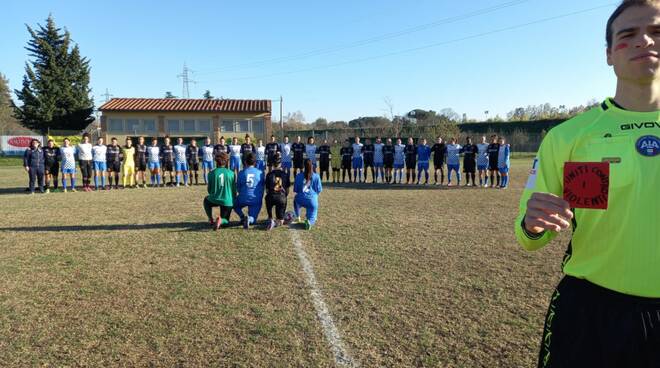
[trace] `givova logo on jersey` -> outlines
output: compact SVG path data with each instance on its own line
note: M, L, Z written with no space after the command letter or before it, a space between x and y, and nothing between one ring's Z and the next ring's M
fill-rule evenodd
M660 152L660 139L656 136L651 135L647 135L639 138L636 143L636 148L639 153L644 156L648 157L652 157L657 156Z

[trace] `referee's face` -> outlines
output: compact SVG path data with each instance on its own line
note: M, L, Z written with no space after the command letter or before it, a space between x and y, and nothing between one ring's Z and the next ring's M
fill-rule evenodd
M652 6L633 6L622 13L612 24L612 46L607 51L607 58L608 64L614 67L615 73L619 79L637 83L644 83L660 79L660 7Z

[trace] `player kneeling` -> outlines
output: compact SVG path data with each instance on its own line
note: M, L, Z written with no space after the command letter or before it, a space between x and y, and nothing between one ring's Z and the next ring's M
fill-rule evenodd
M302 207L306 209L305 229L309 230L315 224L318 211L318 196L322 190L322 185L319 175L314 172L312 162L308 159L304 163L305 171L296 175L294 185L294 191L296 194L294 201L294 211L297 222L301 222L300 215L300 208Z
M204 200L203 205L209 221L215 230L219 230L221 226L228 224L229 220L234 204L234 198L236 194L236 186L234 178L234 172L228 168L229 155L223 151L215 155L216 167L208 175L208 185L207 183L208 196ZM213 207L220 207L220 214L215 221L212 214Z
M254 152L248 152L245 156L245 169L239 172L237 181L238 193L237 199L235 202L234 209L241 219L244 229L248 229L250 225L255 223L262 206L264 185L264 173L255 167L256 161L256 156ZM248 216L243 213L243 207L248 207Z
M272 169L266 177L266 207L268 215L268 225L267 230L271 230L277 226L283 225L284 221L284 217L287 205L287 197L290 184L290 176L282 169L281 162L281 153L277 152L271 162ZM273 207L275 207L275 213L277 221L273 220L272 211Z

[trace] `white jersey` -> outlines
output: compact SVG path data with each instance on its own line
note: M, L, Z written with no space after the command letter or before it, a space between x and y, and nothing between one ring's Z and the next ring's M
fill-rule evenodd
M477 165L480 166L488 166L489 162L488 146L490 146L486 143L480 143L478 144L477 145L478 152L477 161Z
M374 146L374 162L377 163L383 163L384 159L383 152L383 148L384 144L380 143L375 143Z
M256 160L259 161L265 161L265 151L266 147L264 146L260 146L256 147Z
M395 154L394 157L394 163L400 165L404 164L405 158L405 154L404 149L405 151L405 145L401 144L395 144L394 147Z
M159 161L160 147L158 146L148 146L147 149L147 153L148 159L150 163L158 163Z
M447 165L459 165L460 163L460 151L462 147L462 146L458 144L448 144L446 145L447 155Z
M79 143L77 148L79 159L79 160L86 161L91 161L93 157L92 154L92 144L90 143Z
M289 143L281 143L280 146L282 158L282 162L285 162L290 163L292 159L291 152L291 144Z
M92 151L93 161L98 162L106 162L106 160L107 146L103 145L95 145L92 149Z
M187 146L183 144L179 144L181 145L175 145L173 149L175 156L175 161L179 163L184 163L187 161L186 158L186 148Z
M62 164L61 165L62 169L75 169L75 156L77 152L76 148L72 146L64 147L64 146L60 148L61 160Z
M355 143L352 145L353 151L353 158L361 158L362 156L362 152L363 144L361 143Z
M202 154L202 160L208 162L213 162L214 158L214 146L212 145L205 145L201 148Z
M230 155L230 156L235 157L241 157L241 145L229 145Z
M312 144L309 144L305 145L305 151L307 158L311 160L312 164L315 164L316 162L316 152L317 148L316 145Z

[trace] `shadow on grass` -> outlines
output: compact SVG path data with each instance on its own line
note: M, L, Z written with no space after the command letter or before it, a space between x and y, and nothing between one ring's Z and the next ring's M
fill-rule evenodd
M0 227L0 231L27 232L49 232L72 231L128 231L151 230L169 230L182 232L185 231L213 231L208 222L204 221L197 221L195 222L177 222L163 223L141 224L120 224L98 225L90 225L34 226L12 227ZM227 226L223 227L222 230L229 229L238 229L242 230L242 225L238 222L232 222ZM253 228L260 228L263 227L259 224Z
M432 182L427 185L422 184L418 185L414 184L404 184L362 183L341 183L323 182L322 184L324 188L341 189L353 189L376 190L459 190L482 189L477 187L467 187L462 182L461 186L454 186L448 187L446 184L442 185L434 185Z

